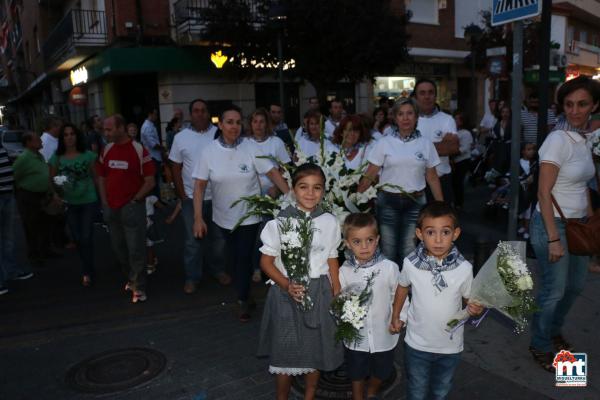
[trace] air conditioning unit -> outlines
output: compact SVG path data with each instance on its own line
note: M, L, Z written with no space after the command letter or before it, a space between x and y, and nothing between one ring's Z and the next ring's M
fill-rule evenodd
M556 66L559 68L565 68L568 64L567 56L564 54L556 53L552 55L552 57L551 64Z

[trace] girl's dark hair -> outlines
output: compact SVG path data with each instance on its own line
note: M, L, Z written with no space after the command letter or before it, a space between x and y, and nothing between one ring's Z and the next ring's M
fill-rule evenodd
M310 175L315 175L320 176L325 184L326 178L324 173L322 169L317 165L313 163L307 163L300 166L293 172L292 177L292 187L295 187L298 182L303 178Z
M594 104L600 103L600 82L597 81L587 76L582 75L566 82L558 89L556 97L557 97L557 104L559 113L563 113L563 105L566 97L577 90L582 89L588 92L592 98ZM598 111L597 108L591 111L593 113Z
M346 217L344 222L342 231L343 231L344 238L348 239L348 234L351 229L358 229L368 227L372 227L377 234L379 234L378 226L375 218L372 214L366 213L352 213Z
M76 137L76 148L78 152L83 153L86 151L86 144L85 139L83 135L79 129L74 125L70 123L65 123L62 127L58 137L58 146L56 152L58 156L65 154L66 150L64 139L64 133L67 128L71 128Z
M458 216L455 210L452 206L447 203L443 201L432 201L421 208L418 217L416 226L418 228L422 228L422 225L425 218L433 218L448 217L452 220L453 228L459 228Z

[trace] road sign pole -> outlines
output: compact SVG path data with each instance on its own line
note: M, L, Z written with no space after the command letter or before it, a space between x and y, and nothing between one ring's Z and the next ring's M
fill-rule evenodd
M510 193L511 199L509 213L508 230L507 234L508 240L517 240L518 205L520 184L519 179L520 153L520 145L522 93L523 57L523 24L521 20L513 22L513 59L512 82L512 101L511 105L512 111L512 119L511 126L512 130L511 141Z

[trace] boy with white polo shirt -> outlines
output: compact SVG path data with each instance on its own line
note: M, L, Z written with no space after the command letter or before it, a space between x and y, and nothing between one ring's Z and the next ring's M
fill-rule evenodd
M462 255L453 243L460 234L457 215L453 208L444 202L434 201L425 206L420 212L417 223L416 234L421 241L415 250L404 259L403 266L399 279L400 305L404 303L410 288L412 295L407 318L407 330L405 338L405 365L407 373L407 396L408 400L425 399L430 395L436 399L445 399L451 388L454 372L460 360L460 355L463 349L463 326L459 327L452 335L445 331L447 322L463 307L463 302L468 300L473 279L472 266ZM466 307L470 315L479 315L484 307L470 302Z
M374 274L371 301L360 332L362 339L355 343L344 343L348 376L352 381L353 400L362 400L367 377L367 399L375 399L381 383L391 376L394 366L394 350L398 341L398 336L401 326L400 319L406 320L406 307L402 310L404 318L400 318L399 275L399 269L396 263L385 258L378 249L379 235L376 220L371 214L361 213L349 214L345 220L343 228L344 240L347 250L346 259L339 271L339 278L342 289L352 285L365 285L367 278Z

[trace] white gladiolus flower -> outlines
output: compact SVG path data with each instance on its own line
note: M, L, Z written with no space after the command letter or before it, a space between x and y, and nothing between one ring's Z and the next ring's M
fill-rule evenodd
M58 186L62 186L66 183L68 182L68 177L63 175L58 175L53 178L54 184L56 184Z

